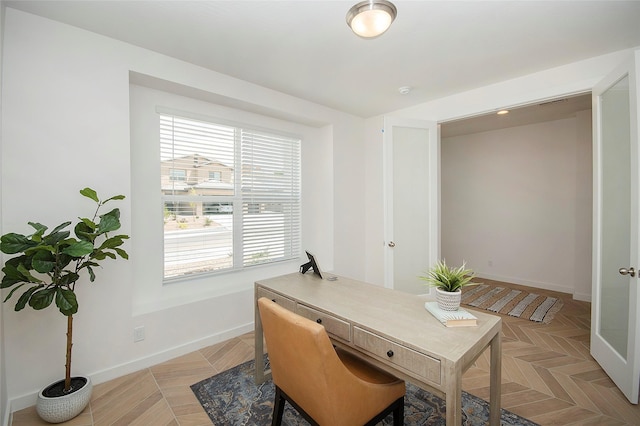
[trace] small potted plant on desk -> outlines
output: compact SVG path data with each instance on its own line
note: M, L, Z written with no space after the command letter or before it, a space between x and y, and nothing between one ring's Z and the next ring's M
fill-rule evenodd
M466 268L466 262L458 267L449 267L444 260L438 262L430 268L426 276L420 276L420 279L424 280L428 286L436 288L436 300L440 309L448 311L454 311L458 310L461 301L462 287L475 284L470 281L474 278L473 270Z
M4 302L10 299L14 293L20 289L25 290L16 302L15 311L20 311L28 305L35 310L41 310L54 303L67 320L65 378L42 389L38 396L36 410L43 420L53 423L64 422L80 414L89 402L92 388L91 380L86 376L71 377L71 363L73 324L73 316L78 310L75 287L82 271L87 272L92 283L95 279L95 268L100 266L100 262L108 258L114 259L120 257L128 260L128 254L120 247L129 236L125 235L107 235L121 228L119 208L100 215L101 206L110 201L125 199L121 194L101 201L94 189L84 188L79 193L95 202L97 206L92 219L82 217L74 227L75 238L70 236L70 230L65 230L72 222L64 222L46 234L47 227L39 223L29 222L36 232L27 236L15 233L7 233L0 238L0 252L16 256L4 262L2 282L0 288L12 288Z

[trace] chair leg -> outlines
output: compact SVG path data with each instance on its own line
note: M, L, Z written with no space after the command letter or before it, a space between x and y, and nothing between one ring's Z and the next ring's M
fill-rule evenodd
M393 426L404 426L404 397L401 397L394 402L386 408L365 424L365 426L376 426L390 414L394 415L393 416Z
M393 411L393 425L396 426L403 426L404 424L404 397L402 397L399 401L399 402L396 406Z
M275 396L273 412L272 417L272 426L280 426L282 421L283 414L285 405L285 399L280 388L276 386L275 389Z

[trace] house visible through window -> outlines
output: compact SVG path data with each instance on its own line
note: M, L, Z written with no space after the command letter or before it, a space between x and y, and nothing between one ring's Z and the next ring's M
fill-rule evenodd
M300 139L268 132L168 115L160 114L161 184L164 214L164 279L173 279L195 274L236 270L257 265L291 259L300 256Z

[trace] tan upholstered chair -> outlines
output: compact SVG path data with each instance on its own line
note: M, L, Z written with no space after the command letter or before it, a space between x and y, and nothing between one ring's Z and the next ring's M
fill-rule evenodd
M374 425L393 412L395 426L403 425L405 383L340 350L334 348L323 326L287 310L266 298L259 298L258 305L271 366L272 378L276 388L272 425L280 425L286 399L310 424L325 426L347 426Z

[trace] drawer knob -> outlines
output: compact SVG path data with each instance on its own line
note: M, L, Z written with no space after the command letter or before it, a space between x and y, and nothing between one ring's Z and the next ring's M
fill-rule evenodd
M320 318L319 318L315 321L319 324L323 323L322 322L322 319Z
M387 352L387 356L389 357L393 357L394 353L393 350L388 350Z

